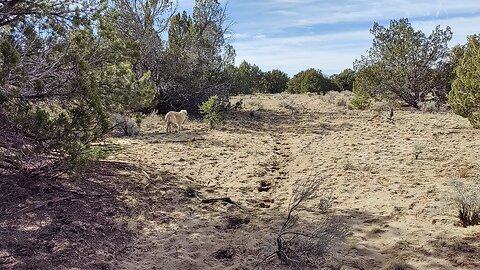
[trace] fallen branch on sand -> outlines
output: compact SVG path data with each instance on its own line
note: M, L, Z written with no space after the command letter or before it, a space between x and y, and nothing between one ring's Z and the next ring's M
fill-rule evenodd
M191 187L189 187L185 189L185 193L187 197L197 198L202 203L211 203L220 202L218 201L224 202L235 205L236 206L240 208L242 208L238 203L234 201L229 197L208 198L206 198L203 196L197 191Z
M237 207L241 208L239 204L235 202L228 197L223 197L219 198L215 198L203 199L200 201L203 203L212 203L220 201L226 202L237 206Z
M370 121L378 117L380 117L388 121L388 122L393 124L394 123L394 119L389 117L384 116L380 114L377 114L375 115L369 119L367 120Z
M202 140L207 140L204 138L197 138L193 137L195 138L191 138L180 140L164 140L164 142L183 143L184 142L192 142Z
M63 197L61 198L57 198L42 202L39 202L24 208L12 214L11 216L16 216L20 215L36 210L45 206L51 204L63 201L72 199L72 197Z

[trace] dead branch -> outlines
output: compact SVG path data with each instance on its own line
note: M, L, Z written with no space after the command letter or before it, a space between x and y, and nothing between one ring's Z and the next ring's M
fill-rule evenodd
M388 122L393 124L394 123L394 119L389 117L384 116L380 114L377 114L367 120L368 121L370 121L378 117L382 118Z
M259 267L268 261L276 255L281 262L291 267L304 269L309 268L316 268L325 263L325 258L338 243L348 235L347 228L340 220L326 216L320 224L312 224L313 230L299 224L298 211L304 202L319 195L317 191L319 190L323 180L317 175L297 183L293 190L290 200L287 215L276 238L276 250L268 255L259 263ZM323 193L320 200L325 200ZM323 204L327 206L332 204Z
M242 207L237 203L235 202L230 198L228 197L222 197L220 198L216 198L202 199L201 202L204 203L214 203L220 201L221 201L232 204L240 208Z
M164 140L164 142L180 143L193 142L203 140L207 140L204 138L198 138L194 137L192 138L183 139L173 140ZM164 134L166 134L165 132Z
M72 199L72 197L64 197L60 198L57 198L53 199L43 202L36 203L22 209L10 215L12 216L16 216L20 215L36 210L45 206L51 204L63 201Z

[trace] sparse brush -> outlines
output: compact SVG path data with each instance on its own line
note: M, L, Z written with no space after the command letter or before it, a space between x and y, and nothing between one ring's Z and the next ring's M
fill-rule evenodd
M136 120L134 120L129 117L125 115L117 114L113 114L111 117L111 122L113 126L117 126L122 133L127 136L131 136L138 135L140 130L139 125L140 121L141 123L141 118L136 118Z
M394 260L386 263L386 265L381 269L384 270L415 270L416 268L404 262L396 260Z
M343 169L347 171L355 170L355 167L351 161L347 160L343 165Z
M425 151L426 147L424 144L416 143L415 145L414 143L413 149L414 147L413 152L416 160L417 159L418 159L420 155L421 154Z
M347 106L347 102L348 103L346 98L342 96L340 96L336 98L335 104L338 106L344 107Z
M432 101L427 101L419 103L420 110L424 112L440 112L440 106L438 103L438 102L431 100Z
M283 263L295 269L299 269L318 268L325 265L326 259L340 244L349 234L349 232L344 222L335 217L327 216L319 222L308 229L299 222L298 212L304 202L313 198L319 189L321 184L321 179L317 176L312 179L308 179L297 184L294 188L292 196L290 200L287 216L276 238L276 251L265 257L260 264L264 263L275 256ZM331 203L325 204L324 206L330 207Z
M294 103L293 101L289 101L285 100L281 102L280 102L279 106L288 110L291 112L291 115L297 114L304 113L308 110L306 108L303 104L299 103Z
M475 184L471 184L467 185L460 181L455 179L451 179L450 182L454 189L452 198L454 202L458 212L458 217L464 227L476 225L480 225L480 185L477 180Z
M281 101L279 105L280 105L280 107L284 108L290 111L292 115L298 111L297 107L292 104L293 103L285 100L283 101Z
M325 213L332 207L333 203L333 192L330 191L328 195L325 195L321 197L318 204L318 208L321 213Z
M333 104L335 103L338 96L339 96L339 92L335 91L329 91L325 93L323 97L324 101L328 102L329 103Z
M258 100L248 100L243 104L247 105L245 107L250 109L254 109L259 110L263 108L262 103Z

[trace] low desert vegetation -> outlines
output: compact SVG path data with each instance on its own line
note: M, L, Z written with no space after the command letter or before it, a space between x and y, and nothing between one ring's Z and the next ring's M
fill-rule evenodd
M275 256L284 264L292 268L299 269L317 269L322 267L326 267L326 261L327 257L332 255L342 244L345 238L349 235L349 231L345 223L333 216L327 214L314 224L302 224L302 220L299 216L302 206L307 200L318 199L318 192L323 182L321 177L318 175L297 183L294 188L288 206L287 214L278 234L275 240L275 251L268 255L260 262L260 266ZM330 201L332 197L321 198L319 205L320 209L320 213L326 213L331 206Z
M417 159L424 153L426 149L426 145L423 143L415 143L413 146L413 152L415 159Z
M450 182L453 189L453 193L452 197L455 205L455 209L458 213L458 217L461 223L464 227L476 225L480 225L480 185L478 180L470 184L466 184L461 181L457 179L452 179Z
M208 122L211 129L215 128L222 124L223 120L224 122L224 117L223 112L225 108L225 106L220 100L217 96L211 96L208 100L202 103L199 108L200 108L200 112L204 119L204 120Z
M405 262L403 262L400 260L392 260L386 263L386 265L380 270L416 270L416 268Z

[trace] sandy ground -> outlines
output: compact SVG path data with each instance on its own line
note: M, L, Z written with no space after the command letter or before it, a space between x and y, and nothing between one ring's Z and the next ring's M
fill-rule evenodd
M318 198L333 194L333 205L328 215L342 217L352 233L343 243L338 243L332 266L342 269L380 269L390 264L404 262L418 269L480 269L480 227L461 227L451 200L452 188L448 181L454 176L464 182L477 181L480 171L480 131L471 128L468 121L451 113L429 113L407 110L396 110L393 123L384 118L386 112L349 110L335 98L312 95L278 95L236 96L243 101L243 109L228 116L225 125L217 130L210 130L201 120L189 119L185 125L185 130L178 134L165 134L165 126L160 117L149 117L145 122L140 135L129 138L114 138L109 140L122 148L102 163L115 173L97 171L88 178L90 182L113 191L115 200L104 205L122 205L111 210L110 232L104 232L105 238L119 242L112 247L102 242L94 255L82 257L78 267L113 269L252 269L267 255L275 249L275 237L285 217L293 185L299 181L316 177L321 179L322 185ZM313 199L300 214L300 223L313 226L327 215L318 210ZM14 256L8 246L0 250L0 266L15 268L22 268L22 256ZM238 205L224 202L202 203L199 198L215 198L228 197ZM266 269L287 269L274 258L261 266ZM76 269L61 261L54 266L59 269ZM15 222L3 219L3 229ZM272 187L266 191L258 191L260 185ZM104 206L97 211L104 214L107 210ZM91 236L96 239L104 237L100 234Z

